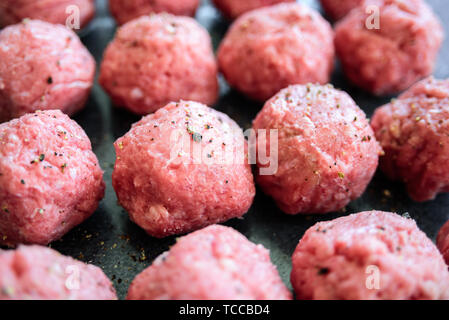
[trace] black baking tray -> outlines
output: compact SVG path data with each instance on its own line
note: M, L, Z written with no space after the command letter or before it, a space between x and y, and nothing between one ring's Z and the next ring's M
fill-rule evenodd
M70 232L60 240L52 243L51 247L64 254L101 267L113 282L120 299L125 298L129 286L134 277L150 264L160 254L167 250L175 242L176 236L160 240L150 237L140 228L129 220L127 213L118 205L116 196L111 183L111 175L115 159L113 142L128 131L133 123L141 118L122 109L115 108L97 82L85 109L74 117L91 139L93 148L105 173L104 177L107 187L105 196L98 209L92 217ZM364 195L347 206L345 211L321 216L289 216L281 212L270 198L258 189L254 203L243 219L235 219L225 224L238 230L255 243L260 243L270 250L272 260L277 267L284 282L291 288L289 277L291 269L291 256L298 242L306 230L318 221L332 219L346 214L375 209L409 214L429 237L434 239L439 229L449 218L449 195L441 195L434 201L423 203L415 203L410 200L402 184L391 182L378 172ZM95 57L99 65L105 48L114 35L116 28L114 21L109 15L106 0L97 0L97 16L86 30L82 32L82 40ZM226 113L240 124L244 129L251 127L251 122L263 105L249 100L229 87L221 77L221 90L220 101L213 107ZM375 109L388 101L393 97L374 97L352 86L345 78L338 65L331 81L335 86L348 92L370 117ZM203 1L196 17L200 23L210 31L216 48L230 25L208 1ZM435 73L438 78L449 78L449 44L446 40L441 51ZM445 0L428 0L440 17L445 27L446 34L449 35L449 2ZM321 10L317 1L303 1L316 8Z

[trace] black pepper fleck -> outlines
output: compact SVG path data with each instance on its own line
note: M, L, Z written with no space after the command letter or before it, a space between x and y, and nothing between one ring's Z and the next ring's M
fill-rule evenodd
M330 270L329 268L320 268L318 271L318 275L325 275L329 274Z

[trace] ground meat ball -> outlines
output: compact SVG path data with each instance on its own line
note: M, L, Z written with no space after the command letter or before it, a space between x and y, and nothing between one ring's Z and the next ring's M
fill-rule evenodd
M255 190L251 169L245 156L246 142L241 130L235 122L223 114L196 102L182 102L170 104L157 112L142 119L124 136L115 143L117 158L112 177L112 182L120 203L128 212L132 220L153 236L160 237L184 233L233 218L240 217L247 212L253 201Z
M443 39L443 30L437 18L426 3L420 0L368 0L365 4L351 11L336 27L335 43L337 52L347 77L356 85L377 95L393 94L407 89L417 81L431 74ZM365 11L367 5L377 5L380 9L380 29L368 29L366 23L370 15Z
M146 16L130 22L120 28L114 40L108 47L105 53L99 81L110 95L116 105L125 107L135 113L144 115L155 111L170 102L182 99L196 101L210 105L216 102L218 92L217 67L209 34L194 19L187 17L178 17L166 14L158 14L150 17Z
M62 255L49 248L37 246L21 246L16 250L0 250L0 300L116 300L117 298L113 285L101 269L93 265L83 263Z
M364 0L320 0L322 6L324 10L329 17L334 20L338 20L344 17L353 9L357 7L362 4Z
M111 13L120 25L128 22L136 18L153 13L160 13L164 12L176 15L194 16L199 4L199 0L109 0L109 6Z
M444 258L447 264L449 265L449 220L440 230L437 237L437 246Z
M330 85L325 86L311 85L296 85L283 90L267 102L254 121L253 126L255 130L266 129L278 129L278 171L272 175L259 175L257 181L265 193L273 197L281 209L288 214L326 213L339 210L363 193L377 168L380 149L364 113L346 93L335 89ZM272 148L270 139L267 139L267 155ZM259 162L259 167L266 167Z
M91 148L90 141L80 126L58 110L28 114L22 117L0 125L0 245L14 246L19 243L47 244L61 237L68 231L88 218L97 208L99 201L103 198L105 186L102 177L103 173Z
M415 201L425 201L434 199L441 192L449 192L449 173L447 169L449 158L449 80L436 80L431 77L415 85L396 100L376 110L372 120L372 125L385 153L381 160L381 168L391 179L404 181L410 195Z
M385 299L389 300L442 299L449 299L449 272L440 254L430 239L418 229L414 221L392 213L373 211L352 215L327 222L321 222L310 228L299 243L292 258L293 265L291 281L298 299L337 300L345 299L352 300Z
M76 34L63 26L51 24L35 20L31 20L5 28L0 33L0 122L6 121L37 110L58 109L69 115L73 114L83 108L92 87L95 73L95 61L88 51L83 45Z
M195 232L179 239L171 249L156 259L154 263L135 278L129 289L127 299L132 300L155 300L159 299L182 300L283 300L291 299L291 294L282 281L275 266L271 262L268 250L261 245L257 245L249 241L241 234L231 228L215 225Z
M282 89L292 84L320 83L324 84L328 82L333 66L334 55L333 32L330 25L316 12L306 6L296 3L282 4L253 11L242 16L233 24L219 48L218 54L219 66L229 84L255 100L265 101Z
M8 25L15 24L21 22L23 19L28 18L45 21L56 24L66 24L67 21L72 22L71 16L72 12L67 13L67 8L70 6L76 6L79 10L80 15L79 20L81 28L87 25L95 15L95 5L94 0L0 0L0 27L4 27Z
M295 0L244 0L246 1L238 0L212 0L216 6L227 18L234 19L243 14L249 11L263 7L274 5L279 3L288 2L295 2Z

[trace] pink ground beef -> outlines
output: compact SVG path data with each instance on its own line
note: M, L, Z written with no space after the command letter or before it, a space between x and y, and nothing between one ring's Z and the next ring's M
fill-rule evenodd
M404 218L393 213L372 211L352 215L325 222L320 222L309 229L300 241L292 258L293 265L291 281L298 299L335 299L362 300L375 299L390 300L449 299L449 273L441 255L430 239L418 228L413 220ZM378 272L380 282L373 281L374 272Z
M291 299L291 294L282 281L275 266L271 262L268 250L261 245L254 244L236 231L230 228L215 225L190 234L179 239L171 249L157 258L153 264L134 279L129 289L127 299L132 300L254 300L286 300Z
M181 17L165 14L159 14L150 16L145 16L127 23L119 29L114 39L105 51L99 81L109 94L116 105L121 106L135 113L143 115L153 112L171 102L182 99L196 101L210 105L214 104L218 97L218 90L217 67L212 48L211 40L208 32L193 19L188 17Z
M271 175L258 175L257 181L265 193L272 196L282 210L289 214L310 214L325 213L340 210L351 201L362 195L375 172L378 164L378 155L381 150L367 119L364 113L346 93L335 89L330 85L325 86L313 85L295 85L285 89L269 100L253 122L253 129L278 130L278 171ZM267 155L272 147L268 138ZM259 167L266 167L259 160Z
M218 53L219 67L230 85L255 100L264 101L270 98L280 90L292 84L320 83L324 84L328 83L333 67L334 57L333 32L329 23L322 18L319 13L308 7L297 3L281 4L252 11L242 16L234 22L220 46Z
M416 84L397 99L375 111L372 121L372 125L385 153L380 162L382 170L392 179L404 182L411 197L417 201L426 201L434 199L440 192L449 192L449 173L447 169L449 158L449 80L437 80L433 78L429 78Z
M245 1L239 0L213 0L213 2L218 9L223 13L223 15L230 19L234 19L243 14L249 11L260 8L270 6L281 3L288 2L295 2L295 0L243 0Z
M241 130L236 123L227 116L204 105L194 102L181 101L180 103L172 103L136 123L126 135L116 141L115 146L117 158L112 176L112 182L120 203L128 212L132 220L153 236L161 238L169 235L186 233L212 224L243 216L250 209L255 193L255 188L250 165L245 157L246 143ZM196 159L196 153L193 148L201 148L200 156ZM179 142L184 143L182 148L178 148Z
M95 211L104 194L105 185L102 178L103 174L96 157L92 151L90 141L80 126L58 110L53 110L28 114L12 121L0 124L0 245L14 246L21 243L45 245L60 238L71 229L85 220Z
M92 86L95 74L95 60L81 42L75 33L63 26L35 20L30 20L22 23L10 26L0 31L0 122L9 120L37 110L59 109L70 116L83 108L88 97Z
M65 25L70 15L66 11L69 6L75 6L79 9L80 17L80 26L81 28L87 25L95 15L95 0L0 0L0 28L10 25L18 23L27 18L45 21L56 24L61 24Z
M353 10L342 20L336 26L335 46L346 76L356 85L376 95L385 95L400 92L408 88L416 82L432 73L443 38L443 29L438 19L427 4L421 0L368 0L364 4ZM368 5L374 5L380 7L380 29L367 29L366 22L370 15L365 12Z
M442 228L440 230L437 237L437 246L444 258L447 265L448 264L449 266L449 220L448 222L444 224Z
M164 12L176 15L194 16L199 4L199 0L109 0L109 8L111 13L120 25L121 25L144 15L148 15L154 13L160 13Z
M117 300L115 290L111 282L99 267L84 263L62 255L50 248L37 246L21 246L16 250L0 250L0 300Z

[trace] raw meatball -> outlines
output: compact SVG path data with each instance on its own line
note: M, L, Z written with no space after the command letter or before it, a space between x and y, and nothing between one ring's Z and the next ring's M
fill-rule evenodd
M426 3L420 0L367 0L365 4L351 11L336 27L335 47L347 77L356 85L377 95L393 94L407 89L416 82L432 73L440 46L443 39L443 30L437 18ZM366 21L372 22L365 10L367 5L377 5L380 9L380 29L368 29Z
M109 6L111 13L120 25L139 17L153 13L158 13L167 12L175 15L194 16L199 4L199 0L109 0Z
M270 133L268 132L266 155L270 154L270 149L278 150L277 161L277 172L270 175L259 174L257 181L265 192L274 198L281 209L288 214L315 214L332 212L341 209L364 192L376 170L378 163L378 156L381 150L364 113L346 93L335 89L330 85L325 86L313 85L296 85L284 89L267 102L254 121L253 126L255 130L277 130L278 136L277 145L272 146ZM258 169L266 167L266 163L261 162L259 149ZM274 156L269 156L274 160Z
M91 143L81 127L58 110L28 114L22 117L0 125L0 245L13 246L20 243L47 244L62 237L68 231L88 218L97 208L99 201L103 198L105 186L102 178L103 174L96 157L91 148Z
M265 101L282 89L291 84L319 83L324 84L328 82L333 68L334 53L333 38L333 32L330 25L318 13L304 5L297 3L282 4L252 11L242 16L233 24L219 48L218 55L219 66L229 84L255 100Z
M204 105L194 102L171 103L157 112L142 119L124 136L115 143L117 158L112 176L112 182L120 203L128 212L132 220L153 236L160 237L184 233L233 218L242 216L251 206L255 193L255 189L251 168L245 156L247 145L241 130L236 123L227 116Z
M56 24L61 24L66 25L67 19L71 25L74 21L72 17L73 12L69 6L76 6L79 10L79 22L81 28L85 26L91 21L95 14L95 5L94 0L0 0L0 28L9 25L21 22L23 19L28 18L45 21Z
M0 122L6 121L37 110L58 109L69 115L73 114L83 108L90 92L95 74L95 61L88 51L83 45L75 33L63 26L35 20L32 20L8 27L0 31Z
M321 222L310 228L299 243L292 258L293 265L291 281L298 299L335 300L355 300L384 299L388 300L449 299L449 274L446 266L436 247L418 227L413 220L404 218L393 213L373 211L351 215L327 222Z
M344 17L353 9L357 7L362 4L364 0L320 0L322 6L324 10L329 17L334 20L338 20Z
M297 0L244 0L246 1L238 0L212 0L216 6L227 18L234 19L243 14L249 11L263 7L274 5L279 3L288 2L294 2Z
M440 230L437 237L437 246L444 258L447 264L449 265L449 220Z
M21 246L16 250L0 250L0 300L116 300L117 298L113 285L101 269L93 265L87 264L62 255L51 249L39 246Z
M383 147L385 154L381 159L381 168L391 179L404 181L411 197L416 201L425 201L434 199L441 192L449 192L449 173L447 169L449 158L449 80L436 80L432 77L418 83L396 100L376 110L372 120L372 124L377 138Z
M282 281L275 266L271 263L269 252L261 245L257 245L251 242L241 234L231 228L215 225L195 232L179 239L171 249L157 258L154 263L135 278L130 287L127 298L129 300L229 300L291 300L291 294Z
M99 81L110 95L116 105L125 107L135 113L144 115L155 111L170 102L182 99L196 101L207 104L213 104L218 96L218 90L217 67L209 34L194 19L187 17L181 17L165 14L158 14L150 16L145 16L130 22L120 28L114 40L108 47L105 53Z

